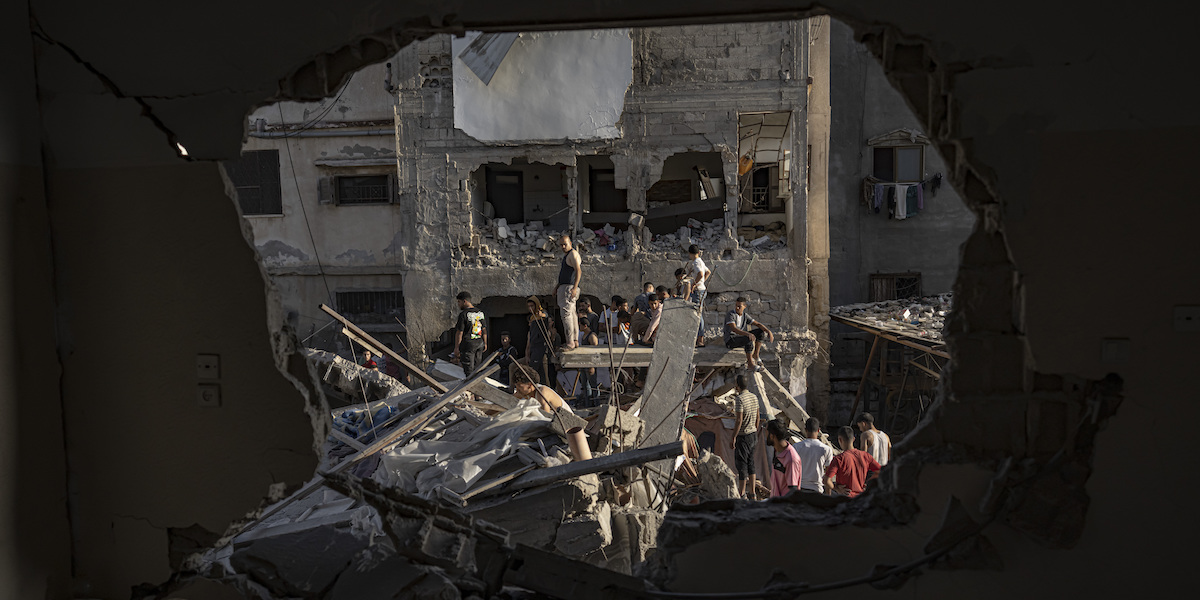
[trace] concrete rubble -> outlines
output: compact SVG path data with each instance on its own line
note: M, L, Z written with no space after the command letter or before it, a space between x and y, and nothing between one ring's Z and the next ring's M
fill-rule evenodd
M724 219L720 218L704 223L692 218L677 230L667 233L655 233L641 226L646 218L633 212L630 221L635 226L606 224L598 229L584 229L576 235L575 245L589 262L624 261L635 251L659 254L685 252L694 243L709 256L721 256L725 253L741 250L740 258L751 252L765 252L787 248L786 227L784 221L775 221L764 225L739 227L734 237L726 228ZM494 218L480 228L481 238L477 260L484 266L515 263L528 265L558 260L560 256L555 241L566 232L547 229L542 221L531 220L524 223L510 223L504 218Z
M865 325L892 332L901 333L938 342L943 342L943 329L952 305L952 293L944 293L934 296L889 300L880 302L853 304L830 308L830 315L850 319Z

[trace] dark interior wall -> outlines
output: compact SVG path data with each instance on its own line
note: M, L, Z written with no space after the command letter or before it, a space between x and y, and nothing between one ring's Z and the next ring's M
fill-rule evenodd
M6 3L0 10L0 43L5 56L0 68L0 178L0 332L7 334L0 338L0 598L66 598L70 593L71 554L67 507L66 453L64 449L60 389L61 371L56 351L53 271L39 131L39 115L26 3Z
M1025 286L1017 302L1036 369L1094 377L1111 370L1125 378L1127 400L1099 438L1084 536L1074 550L1047 550L1017 533L1005 535L1006 572L928 573L924 589L975 597L1033 590L1040 596L1151 595L1181 588L1198 530L1191 513L1196 485L1177 458L1190 456L1190 440L1165 429L1188 428L1198 415L1193 386L1183 380L1197 360L1196 334L1173 331L1170 314L1176 304L1200 304L1200 290L1187 268L1200 262L1193 229L1195 205L1183 161L1195 152L1185 142L1200 124L1189 95L1179 93L1180 75L1197 72L1185 4L1093 5L1090 11L1047 11L1043 2L993 2L971 7L944 1L910 5L834 0L824 5L861 23L887 23L929 42L943 61L961 66L955 85L957 138L1005 203L988 212L992 224L1007 227L1006 247ZM75 575L92 596L122 598L135 583L160 580L166 571L165 528L199 523L214 530L253 505L272 481L297 483L312 473L311 434L299 395L273 368L263 282L214 165L179 161L132 100L118 100L87 73L38 48L42 138L47 148L49 221L53 237L63 401L71 467ZM758 9L795 10L782 2L557 4L393 3L334 15L317 2L132 6L119 13L102 4L43 0L32 4L50 34L67 41L129 94L141 94L196 157L229 158L239 149L242 119L250 105L274 93L281 78L297 93L330 92L339 82L310 69L288 80L293 69L366 33L413 20L440 26L451 11L465 23L585 20L665 14L754 14ZM0 502L14 517L0 524L2 575L25 572L39 589L4 597L64 597L66 540L47 536L43 552L27 553L13 521L31 519L66 526L51 484L41 484L48 502L21 503L34 479L13 461L55 470L62 453L6 434L56 419L50 409L3 420ZM195 406L194 356L199 351L220 353L231 379L222 382L225 406L207 414ZM861 540L844 550L869 571L864 549L879 547L902 559L920 550L917 539L897 554L887 533L860 528ZM3 155L4 188L39 185L37 161ZM21 86L5 85L5 118L28 124L33 106ZM28 35L3 36L7 68L29 73ZM1100 361L1100 339L1125 336L1132 342L1131 360L1115 365ZM9 416L18 401L50 405L51 392L30 401L8 385L0 388L0 405ZM1013 361L1000 345L964 348L1004 369ZM943 489L956 475L937 470L922 476L923 490ZM9 257L0 308L14 307L17 295ZM780 531L767 529L762 537L730 540L730 544L777 544ZM4 375L18 370L11 338L0 357ZM13 230L28 223L7 221L0 238L11 258ZM46 325L31 318L17 329L44 340ZM20 29L25 17L6 7L4 26ZM280 14L297 15L288 27L262 27ZM1013 309L1012 298L1000 295L996 298L998 312ZM806 556L781 552L773 558L797 562ZM894 594L860 588L843 595ZM46 373L29 374L35 390ZM1131 437L1162 432L1148 443ZM967 255L966 268L986 267ZM988 404L997 412L1013 399ZM28 158L36 143L15 152ZM1124 41L1105 45L1104 33ZM4 210L16 202L8 190Z

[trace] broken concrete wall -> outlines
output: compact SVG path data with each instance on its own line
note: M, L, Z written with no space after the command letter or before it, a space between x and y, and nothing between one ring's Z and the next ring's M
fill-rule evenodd
M502 59L490 83L486 84L461 61L460 54L479 34L474 32L452 40L454 111L456 127L473 138L486 141L615 138L621 136L617 125L626 91L631 81L632 52L628 29L611 29L556 32L527 32L520 35Z

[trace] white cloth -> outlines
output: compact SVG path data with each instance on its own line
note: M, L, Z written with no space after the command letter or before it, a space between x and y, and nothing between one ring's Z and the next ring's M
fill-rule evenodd
M823 479L826 469L834 457L834 451L830 446L818 439L805 438L792 446L801 459L801 489L824 493Z
M888 435L881 431L877 430L869 430L872 435L872 442L870 447L863 448L882 466L887 464L890 444L890 439Z
M709 269L701 258L698 256L687 264L686 269L687 276L692 280L694 289L702 291L706 290L705 275L711 271Z
M896 189L896 196L895 219L900 220L906 219L907 217L906 211L907 207L906 199L908 190L910 185L897 184L895 187Z

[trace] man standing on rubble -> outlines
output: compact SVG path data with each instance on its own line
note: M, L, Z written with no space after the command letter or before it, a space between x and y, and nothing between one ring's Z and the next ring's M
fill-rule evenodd
M645 282L643 285L643 292L634 298L634 311L644 313L649 310L649 298L655 295L655 287L653 283L649 282Z
M703 316L705 311L703 307L707 293L706 282L712 273L700 256L700 249L692 243L688 250L690 260L687 264L685 278L691 280L688 299L696 305L700 315L700 323L695 347L705 347L704 337L705 325Z
M792 446L801 460L802 468L802 477L800 490L808 492L824 493L823 477L826 469L834 457L833 448L820 439L820 424L817 418L809 417L804 424L805 438Z
M455 352L452 356L455 362L461 364L465 377L470 377L482 361L486 337L485 314L472 304L470 292L463 291L456 296L460 314L455 329Z
M827 493L831 495L845 495L853 498L863 492L869 475L873 479L881 468L871 455L861 450L853 448L854 436L853 430L846 425L838 430L838 441L843 452L835 456L825 471L824 484Z
M521 353L516 347L511 345L511 337L509 331L502 331L500 335L500 345L496 362L500 368L499 375L500 381L506 385L510 385L510 368L514 360L521 358Z
M773 335L766 326L756 320L746 312L747 298L738 296L735 303L735 307L726 314L724 329L724 340L727 348L743 347L747 355L747 371L759 371L763 369L759 356L761 346L764 336L769 341L773 341Z
M555 292L561 315L564 333L564 343L562 350L571 349L578 346L578 337L576 307L576 302L579 297L579 286L581 279L581 259L578 251L573 248L571 238L565 234L560 238L559 247L564 253L561 264Z
M760 400L747 389L746 375L740 373L735 380L736 395L735 400L735 437L732 443L734 452L734 461L737 472L739 493L742 498L746 497L747 482L749 482L750 494L754 495L756 487L756 478L754 462L754 456L757 445L757 434L760 424L758 409Z
M871 455L881 466L886 465L891 459L891 445L890 438L887 434L876 428L873 422L873 417L868 411L859 415L855 422L855 427L860 431L859 442L860 448Z
M772 461L771 478L771 497L782 496L799 489L802 479L802 462L796 451L790 443L791 433L782 421L775 419L767 423L767 443L774 448L774 457Z

